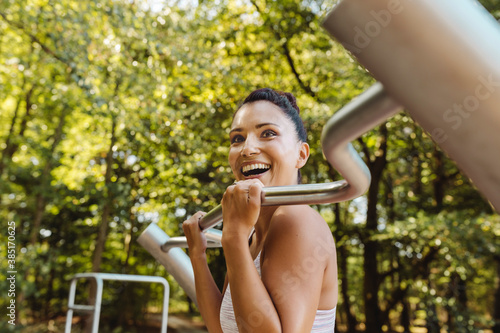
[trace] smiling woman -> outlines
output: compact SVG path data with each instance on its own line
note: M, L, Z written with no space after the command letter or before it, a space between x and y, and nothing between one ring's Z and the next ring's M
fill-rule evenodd
M296 168L295 172L298 176L297 184L301 182L300 169L305 163L309 155L309 147L307 143L307 134L299 115L299 109L296 104L294 95L287 93L279 93L267 88L256 90L248 96L234 116L232 128L230 135L231 146L229 156L229 162L233 170L240 170L234 174L237 180L261 178L268 173L273 182L265 186L290 184L285 171L289 170L288 165L284 168L280 167L285 163L290 163ZM264 168L258 166L264 164Z
M328 226L321 216L309 206L302 205L278 206L261 206L262 187L294 185L300 183L300 168L304 166L309 156L309 147L306 141L307 136L293 95L266 88L252 92L235 113L230 133L229 163L237 182L227 188L221 203L224 223L222 242L227 268L226 281L222 292L217 288L208 268L205 254L207 242L197 223L205 215L200 211L182 224L188 243L195 276L196 294L200 311L210 332L333 332L338 289L335 244Z
M303 124L302 120L299 115L300 110L297 105L295 97L290 93L278 92L268 88L260 89L253 92L245 99L239 110L234 114L233 125L234 127L239 112L246 107L251 107L253 103L258 101L270 103L267 107L279 108L281 112L285 115L288 120L285 123L286 128L290 130L294 129L296 136L296 140L301 143L307 143L307 133ZM270 122L270 123L257 124L260 126L271 125L279 126L279 124ZM298 171L298 183L301 183L301 179L300 168ZM277 133L272 133L272 129L271 132L265 133L263 134L271 136ZM261 108L266 113L266 108L265 106ZM235 130L239 130L233 128L230 134ZM233 137L231 136L231 143L233 143ZM254 104L253 107L257 107ZM309 149L308 146L305 148Z

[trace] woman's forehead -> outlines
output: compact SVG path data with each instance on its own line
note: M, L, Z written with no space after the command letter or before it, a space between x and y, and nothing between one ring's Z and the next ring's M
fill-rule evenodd
M255 125L261 123L274 123L288 128L291 124L291 121L279 107L272 103L267 101L258 101L243 105L237 112L234 117L232 125L232 128L239 127L243 127Z

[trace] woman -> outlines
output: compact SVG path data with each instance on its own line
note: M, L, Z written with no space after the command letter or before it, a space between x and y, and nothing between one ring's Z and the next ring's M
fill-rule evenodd
M299 109L292 94L279 92L267 88L253 91L235 113L230 133L230 143L229 162L236 180L235 184L228 187L221 202L223 213L223 235L221 240L227 267L227 273L223 293L219 291L208 268L205 252L207 245L205 237L198 227L198 222L205 213L199 212L183 223L183 228L187 238L195 276L195 282L198 305L209 332L333 332L338 289L335 244L328 226L320 215L310 207L305 205L261 207L261 191L264 186L294 185L300 183L300 169L306 162L309 156L306 132L299 115Z

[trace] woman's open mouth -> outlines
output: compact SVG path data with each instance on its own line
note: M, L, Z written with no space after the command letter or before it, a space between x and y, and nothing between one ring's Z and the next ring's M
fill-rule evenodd
M267 164L260 163L256 163L254 164L250 164L246 165L241 168L241 173L246 177L256 176L266 172L270 170L271 166Z

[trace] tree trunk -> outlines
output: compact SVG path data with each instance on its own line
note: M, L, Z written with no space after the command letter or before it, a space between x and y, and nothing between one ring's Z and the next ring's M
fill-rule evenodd
M364 278L363 282L366 323L366 333L378 333L382 332L382 323L380 306L379 305L378 294L380 282L380 275L378 271L377 259L377 255L379 251L379 246L378 242L372 239L372 236L378 232L378 213L377 211L378 197L382 175L387 163L386 157L387 151L387 141L388 131L385 123L380 126L381 141L377 153L376 151L374 161L369 161L369 166L372 176L367 203L366 232L363 240L364 246L364 261L363 265L364 271Z
M436 212L441 212L443 205L444 194L444 190L446 179L444 165L444 157L442 152L436 146L433 153L435 164L435 173L436 177L433 182L434 196L435 203L436 207Z
M393 224L396 220L395 199L394 193L393 190L393 181L391 175L387 174L385 178L386 179L385 184L386 185L385 198L386 202L385 203L387 207L387 223L389 224Z
M492 312L493 319L495 323L493 327L493 333L500 333L500 256L496 256L495 259L497 266L497 283L495 293L495 300L493 314Z
M100 272L103 255L108 234L108 230L109 218L111 214L112 203L113 197L111 191L111 183L113 159L113 148L116 142L116 118L112 115L111 139L108 151L106 157L105 187L104 198L104 205L102 210L101 219L98 231L98 234L92 260L92 272ZM92 279L91 281L89 295L89 304L93 305L95 302L96 286ZM85 328L85 332L89 333L92 329L92 318L90 317L86 319Z
M37 241L40 228L47 201L44 194L50 190L51 172L53 168L54 160L54 154L57 147L62 140L63 130L64 127L67 109L66 108L61 111L58 126L53 136L53 140L48 158L41 175L40 180L40 187L36 197L36 205L32 229L30 235L30 244L34 245Z
M31 105L32 107L31 98L32 94L35 87L33 85L30 90L26 94L25 98L26 110L21 122L19 131L16 136L14 133L15 127L17 120L18 114L18 110L21 104L21 100L18 100L14 114L11 123L8 136L7 136L5 144L0 161L0 177L2 176L6 165L7 161L11 159L15 152L17 151L18 145L14 137L22 138L27 127L27 122L31 115Z
M352 306L349 297L348 293L349 283L347 267L347 252L344 246L338 248L339 254L339 270L341 273L341 293L343 300L343 306L347 321L346 323L347 327L346 332L351 333L355 333L356 329L357 321L355 316L352 311Z
M92 272L99 272L102 260L102 256L104 251L106 239L107 239L109 217L111 213L112 198L111 187L110 188L112 174L113 154L113 148L116 142L116 120L114 116L112 119L111 136L111 140L106 157L105 187L105 198L101 218L101 222L99 226L98 236L96 242L92 263Z
M101 262L102 264L102 258L108 233L108 224L110 213L111 208L111 204L110 200L107 200L104 205L101 217L101 222L99 227L98 236L96 242L92 264L92 272L100 272Z
M133 245L135 241L134 236L134 230L136 219L135 214L134 214L131 209L129 216L131 224L130 231L130 232L126 237L125 235L124 243L124 247L127 254L126 257L125 261L123 265L123 274L127 274L129 269L129 261L132 253Z
M2 174L3 176L3 172L6 160L9 159L8 155L13 155L10 153L12 149L12 141L13 139L15 126L17 122L18 114L20 107L21 103L21 99L19 99L14 110L14 114L12 118L8 134L5 141L5 147L3 151L2 150L2 155L0 161L0 178Z
M426 321L426 328L428 333L439 333L441 330L439 320L437 316L437 311L435 303L431 300L427 300Z
M351 301L350 301L348 293L349 287L348 271L347 262L348 253L345 246L341 246L337 248L338 252L338 264L339 274L341 281L341 286L340 291L342 296L343 302L343 310L346 315L346 323L347 327L346 332L349 333L355 333L357 323L356 318L352 311ZM336 203L333 207L334 207L335 222L337 226L335 234L335 238L338 239L343 235L343 232L339 232L343 225L340 214L340 204Z
M410 333L410 326L411 320L410 311L410 307L408 303L408 300L405 298L402 303L403 307L400 318L400 323L403 327L403 333Z
M441 329L437 311L436 305L433 298L427 295L425 305L426 303L426 328L428 333L440 333ZM430 278L430 267L427 267L427 269L424 280L426 280L428 285L429 290L433 288L433 284Z
M54 287L55 273L55 268L51 266L49 277L47 289L47 293L45 299L45 304L48 306L45 306L44 311L44 319L46 320L50 318L51 314L51 310L53 310L53 306L50 306L50 301L54 299Z
M29 244L33 246L37 243L40 228L46 204L46 200L44 196L45 191L49 191L50 187L50 175L53 165L54 153L62 138L64 124L67 110L63 109L60 115L58 127L53 135L53 140L49 154L43 171L40 177L40 184L38 190L38 194L36 195L34 219L31 227ZM27 118L26 114L21 125L20 135L23 134L26 127ZM18 299L19 304L24 303L25 295L22 290L19 294ZM26 281L31 273L31 269L28 267L23 276L23 280ZM37 276L36 271L33 276ZM13 154L15 150L11 153ZM28 115L28 108L27 113Z

